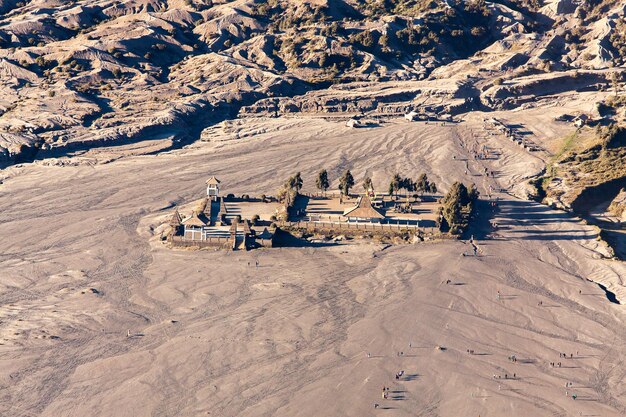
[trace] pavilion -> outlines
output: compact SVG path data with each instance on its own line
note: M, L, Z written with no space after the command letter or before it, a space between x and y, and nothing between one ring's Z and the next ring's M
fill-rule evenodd
M348 221L361 222L365 222L379 223L386 218L379 210L374 207L368 194L366 193L358 199L356 206L347 210L343 213L343 217L347 218Z
M203 240L203 232L204 228L207 224L207 222L198 216L198 214L194 211L190 217L186 219L181 222L184 227L184 238L191 240Z
M210 199L215 200L216 200L219 195L219 189L221 181L216 178L215 176L211 176L206 182L207 186L207 195Z

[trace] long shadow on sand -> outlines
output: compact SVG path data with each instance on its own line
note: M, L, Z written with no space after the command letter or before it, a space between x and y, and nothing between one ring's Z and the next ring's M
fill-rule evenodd
M544 240L548 241L569 240L591 240L597 237L596 233L585 233L578 229L572 228L561 230L546 230L550 225L579 223L567 213L554 210L548 207L534 202L508 199L498 201L497 212L490 206L488 201L479 200L476 207L479 214L471 224L466 237L471 235L479 239L483 238L493 231L490 221L494 216L498 215L498 230L515 234L520 240ZM542 230L535 226L545 226Z
M302 238L299 238L287 232L283 231L278 231L275 242L275 247L310 248L337 246L339 244L333 241L323 242L312 242Z

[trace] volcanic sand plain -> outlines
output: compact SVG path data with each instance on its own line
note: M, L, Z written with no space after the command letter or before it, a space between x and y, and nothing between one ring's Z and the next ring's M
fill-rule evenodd
M480 123L470 121L458 124L388 123L369 129L351 129L336 121L293 119L249 119L215 128L212 141L161 154L106 159L120 150L101 148L73 158L80 163L63 166L40 162L7 168L0 194L0 416L474 416L622 416L626 413L625 316L624 263L607 259L608 251L595 229L564 213L515 197L525 179L543 170L543 159L498 136L481 134ZM477 222L472 226L480 256L462 256L473 251L466 240L388 246L357 239L339 244L267 249L247 252L170 250L158 238L175 205L183 205L202 197L207 176L217 175L227 193L272 194L289 175L301 170L306 191L314 191L315 173L324 167L335 181L345 169L351 169L358 185L366 174L382 190L395 171L414 178L424 171L444 191L455 181L475 182L484 196L491 185L500 199L500 212L493 213L481 202ZM471 149L487 145L495 158L477 161L470 158ZM381 398L382 386L390 388L387 400ZM481 176L487 167L496 177ZM622 304L609 301L612 293Z

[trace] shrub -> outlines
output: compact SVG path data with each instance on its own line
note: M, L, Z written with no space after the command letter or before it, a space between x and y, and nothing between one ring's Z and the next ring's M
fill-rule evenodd
M486 31L485 32L485 28L477 26L472 28L471 31L472 36L474 36L479 37L484 35Z
M366 30L361 32L356 33L349 36L349 42L353 44L359 44L365 48L371 48L374 44L374 39L370 30Z

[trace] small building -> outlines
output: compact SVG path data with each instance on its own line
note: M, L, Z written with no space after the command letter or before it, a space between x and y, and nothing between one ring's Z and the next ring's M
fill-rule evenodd
M204 228L207 224L207 222L198 216L198 214L194 211L190 217L182 221L182 225L184 226L184 238L187 240L203 240L203 232Z
M404 118L409 121L414 121L419 119L419 113L415 112L416 111L412 111L404 115Z
M219 195L219 189L221 181L218 180L215 176L211 176L206 182L207 188L207 196L212 199L215 200Z
M579 128L589 123L590 119L588 115L584 114L580 114L573 119L573 124L577 127Z
M352 128L357 128L362 126L361 122L359 120L352 118L347 121L346 126Z
M364 194L357 202L356 206L345 211L342 215L349 221L362 222L366 221L367 222L380 223L385 217L379 210L374 207L368 194Z

